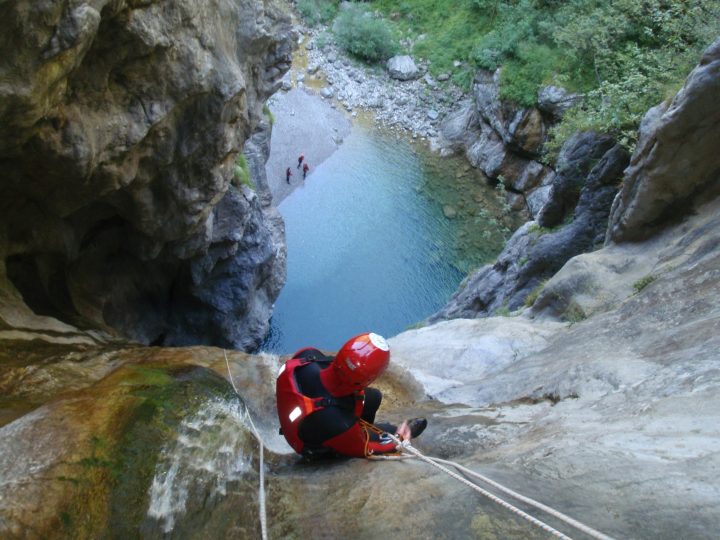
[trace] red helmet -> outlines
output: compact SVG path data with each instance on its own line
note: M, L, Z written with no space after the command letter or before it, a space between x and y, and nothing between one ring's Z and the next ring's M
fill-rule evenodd
M364 333L353 338L346 342L338 352L329 368L325 370L332 380L326 380L332 394L347 393L365 388L382 374L386 370L390 359L389 346L383 337L374 333Z

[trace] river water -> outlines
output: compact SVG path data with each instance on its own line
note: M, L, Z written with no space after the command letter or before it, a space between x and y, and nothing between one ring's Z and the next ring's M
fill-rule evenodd
M511 228L497 193L464 159L439 159L410 140L356 123L350 134L336 152L316 168L299 187L278 206L286 225L288 256L288 280L275 305L270 333L260 350L282 354L290 353L306 345L334 351L351 336L368 331L392 336L423 320L444 305L470 270L494 259L502 248Z

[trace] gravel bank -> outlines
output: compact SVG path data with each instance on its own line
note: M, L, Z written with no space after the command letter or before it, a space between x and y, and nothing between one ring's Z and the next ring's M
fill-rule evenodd
M274 203L276 206L298 186L303 182L302 170L297 168L298 157L302 152L310 168L308 178L312 175L314 169L334 152L350 132L351 124L348 118L310 90L303 88L295 88L287 92L281 91L270 98L268 105L275 118L271 141L271 153L266 165L267 176ZM286 181L285 172L288 166L292 170L290 185Z

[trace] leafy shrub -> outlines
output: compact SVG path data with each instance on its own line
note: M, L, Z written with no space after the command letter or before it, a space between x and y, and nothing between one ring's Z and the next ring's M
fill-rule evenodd
M271 127L274 123L275 121L275 118L273 114L269 108L267 104L264 104L262 110L263 114L267 117L269 122L270 122Z
M364 8L356 5L351 5L342 10L336 20L333 28L338 44L352 55L367 61L374 62L387 59L395 53L399 47L388 22L381 18L377 18Z
M297 8L306 24L312 27L322 24L328 24L335 16L337 12L337 2L330 0L298 0Z
M250 178L249 166L246 158L243 154L239 154L234 168L234 178L236 182L236 185L244 185L254 190L256 188Z
M502 97L524 106L535 104L539 87L551 83L585 95L581 105L568 112L552 134L549 161L567 138L578 129L590 129L614 135L631 151L635 143L637 127L645 111L673 94L697 62L702 51L720 32L720 3L716 0L572 0L405 0L404 5L413 10L398 23L411 35L425 34L426 38L415 43L413 53L430 60L430 72L454 72L453 81L468 83L468 77L455 72L452 61L458 59L471 63L470 68L494 69L503 65L500 92ZM376 0L372 3L388 13L397 9L397 2L390 0Z
M524 301L524 305L527 307L531 307L535 302L546 285L547 281L548 280L544 280L538 284L527 296Z
M575 303L571 302L567 307L564 313L559 317L563 320L572 324L578 323L586 319L588 317L581 308Z
M560 126L551 135L555 140L548 146L551 151L556 150L568 136L578 129L590 129L613 134L631 151L636 141L638 125L645 111L671 95L696 62L702 50L716 36L719 26L720 6L711 0L690 0L686 2L669 2L662 0L612 0L604 6L587 7L579 13L565 8L559 10L556 19L559 23L554 37L557 46L565 49L568 65L573 68L575 80L581 81L584 76L587 92L582 105L567 115Z
M315 44L319 50L323 50L331 42L332 38L331 34L326 31L322 31L315 40Z
M504 99L526 107L533 106L537 100L538 88L551 80L552 74L556 71L559 61L556 51L545 45L529 42L519 47L515 58L503 65L500 78L500 97Z

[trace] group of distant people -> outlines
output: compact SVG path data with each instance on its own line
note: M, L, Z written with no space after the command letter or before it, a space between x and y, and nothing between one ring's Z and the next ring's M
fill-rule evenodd
M298 158L297 169L300 169L302 166L303 178L304 180L309 170L309 166L305 160L304 154L300 154ZM292 175L291 167L287 167L286 172L286 180L289 185L290 183L290 179Z

